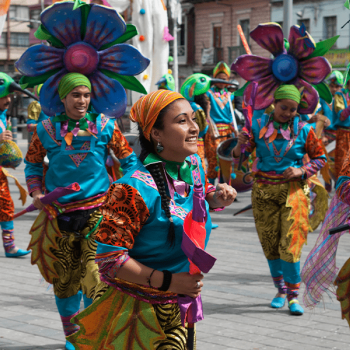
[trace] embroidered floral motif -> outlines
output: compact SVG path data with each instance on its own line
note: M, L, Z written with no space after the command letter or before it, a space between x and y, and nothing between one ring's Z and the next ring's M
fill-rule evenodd
M47 119L42 122L45 129L54 142L58 145L61 146L61 141L57 141L55 134L56 134L56 130L52 123L50 119ZM88 153L76 153L78 154L73 154L69 155L69 156L78 168L82 161L86 158L87 154ZM90 150L90 141L86 141L79 150ZM75 148L71 145L67 145L65 149L66 150L75 150ZM110 119L106 118L104 118L108 120L105 123Z
M136 170L132 176L130 177L138 179L146 184L146 185L151 187L157 190L158 191L156 184L154 181L152 176L151 175L151 174L139 171L140 170Z
M211 90L208 90L208 92L212 95L216 102L220 107L222 109L224 109L230 99L230 95L226 94L225 95L223 99L221 94L221 96L217 96L216 93Z
M107 117L103 114L101 114L101 131L103 131L105 127L110 119L110 118Z
M177 206L173 199L171 199L170 202L169 206L170 210L172 216L176 216L183 220L184 220L188 212L186 211L181 207Z
M194 170L192 172L193 177L195 185L196 184L200 184L201 182L199 167L197 158L193 155L190 156L191 162L191 164L196 165L197 165L197 168Z

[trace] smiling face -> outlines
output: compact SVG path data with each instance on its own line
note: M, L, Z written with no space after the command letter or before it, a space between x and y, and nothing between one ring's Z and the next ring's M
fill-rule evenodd
M165 149L160 154L161 157L167 160L179 162L183 162L185 158L193 154L197 153L197 145L199 129L195 119L195 113L192 109L188 101L184 99L180 99L173 102L168 108L163 120L163 129L161 130L154 128L151 131L151 136L155 144L159 141Z
M283 123L287 122L297 114L298 103L292 100L288 99L283 99L274 102L275 109L274 112L274 119L276 122Z
M10 94L4 97L0 98L0 111L4 111L8 109L10 105L11 102L11 98Z
M65 107L65 111L67 116L73 119L78 120L82 118L86 115L90 102L91 97L91 93L88 87L84 86L78 86L71 91L65 98L61 100Z

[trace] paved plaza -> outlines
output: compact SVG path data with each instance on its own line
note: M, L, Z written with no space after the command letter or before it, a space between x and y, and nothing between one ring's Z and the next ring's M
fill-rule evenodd
M280 310L270 309L269 304L276 291L270 277L267 263L258 240L251 210L234 218L232 214L250 203L250 192L238 196L239 202L236 202L223 212L212 214L213 222L219 224L219 228L212 231L211 238L207 250L218 259L212 271L205 276L202 296L204 305L205 320L197 325L197 350L224 350L233 349L252 350L275 349L316 350L329 349L350 349L350 332L347 322L341 319L339 303L334 296L324 298L324 303L312 311L307 310L303 316L290 316L287 306ZM61 322L56 308L52 288L42 279L37 267L30 264L30 257L14 259L5 258L4 252L0 247L0 350L35 350L64 349L64 339ZM15 222L15 236L17 245L24 250L29 242L29 230L37 214L35 212L18 218ZM350 236L346 235L341 238L337 256L337 266L341 267L350 254ZM318 235L319 230L308 235L308 245L304 247L301 261L302 266ZM14 197L17 212L23 209L18 200L19 192L10 178L12 196ZM23 163L17 170L10 172L25 184ZM26 140L18 140L22 150L26 150Z

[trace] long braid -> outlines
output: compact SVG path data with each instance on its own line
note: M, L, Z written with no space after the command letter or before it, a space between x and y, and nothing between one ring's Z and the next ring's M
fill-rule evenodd
M171 246L173 246L175 242L175 228L171 214L169 204L170 206L170 201L167 195L164 180L159 164L155 164L150 166L149 165L148 169L152 176L157 186L159 193L161 197L161 206L170 222L167 239Z
M171 246L173 246L175 242L175 228L171 214L169 204L170 206L170 200L167 195L165 185L165 181L162 174L159 164L150 164L147 168L152 176L156 184L159 193L161 198L161 206L169 220L170 224L168 232L167 239ZM146 139L141 128L139 126L139 139L141 147L141 152L139 158L143 162L146 157L151 153L155 153L154 148L153 142ZM159 115L156 122L153 127L160 130L164 129L163 119L167 109L172 105L170 104L162 110Z

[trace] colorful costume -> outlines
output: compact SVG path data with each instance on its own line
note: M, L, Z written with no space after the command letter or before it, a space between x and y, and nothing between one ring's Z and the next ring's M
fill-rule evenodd
M350 152L348 152L339 175L336 187L336 191L326 215L321 231L314 247L309 254L305 262L302 273L302 280L305 284L306 288L304 294L304 303L308 308L313 308L322 300L324 292L330 292L334 294L334 288L333 283L337 288L336 293L338 301L341 303L342 315L342 319L346 319L350 327L350 322L349 305L350 301L349 288L349 273L350 259L344 264L337 277L336 256L337 248L340 237L349 231L346 229L337 234L330 235L330 230L342 225L349 223L350 211L349 193L350 179Z
M344 94L341 92L336 92L334 96L333 109L333 115L334 125L336 129L336 138L335 161L335 172L336 178L338 178L347 154L350 148L350 112Z
M306 241L308 232L313 229L309 220L309 208L310 200L309 187L306 180L316 174L327 162L322 147L311 125L301 121L298 115L282 125L273 120L273 112L269 115L264 114L261 118L253 116L250 152L256 147L258 161L252 195L253 213L260 241L269 264L271 275L280 294L287 294L291 313L300 315L304 312L297 299L300 282L300 258L302 247ZM315 51L316 45L304 27L292 26L289 35L288 52L285 48L282 28L276 23L260 24L250 35L258 44L272 53L274 57L270 59L249 55L240 56L231 67L245 79L258 83L254 107L259 110L269 107L275 100L289 99L299 103L298 112L304 114L314 113L319 99L317 91L311 84L315 85L318 91L323 91L322 82L332 69L325 57L319 57ZM300 168L303 174L301 178L284 179L283 172L290 167ZM250 83L244 92L245 105L247 105L254 85ZM270 306L278 308L284 306L284 299L275 297ZM327 200L324 205L318 218L327 210ZM304 164L303 159L306 154L310 160ZM298 90L303 87L302 96ZM319 224L319 218L314 225ZM317 57L309 58L313 54ZM317 43L322 47L323 43Z
M49 205L41 212L31 228L32 239L30 245L33 251L32 264L37 264L46 281L53 284L56 302L62 321L65 334L69 335L77 331L78 327L68 321L79 312L81 298L83 293L85 307L91 304L99 278L98 268L94 261L96 249L95 232L102 219L99 208L105 201L110 182L105 165L109 148L118 157L125 171L134 165L137 158L119 129L115 121L104 116L103 111L110 116L120 117L126 110L126 93L120 81L131 89L130 83L140 92L145 92L142 86L133 76L143 71L150 63L134 47L122 43L137 33L133 25L127 25L114 9L94 4L88 5L82 2L59 2L45 9L41 15L41 25L36 35L51 42L53 46L37 45L29 48L16 63L17 68L24 76L21 81L22 84L44 83L40 93L40 99L42 110L51 117L38 124L27 154L25 173L29 192L42 191L43 159L47 154L49 165L45 180L46 192L50 193L59 187L65 187L76 182L80 185L80 191L64 196ZM61 102L74 88L85 85L91 92L91 105L96 113L88 113L80 119L72 119L66 115L65 105ZM67 341L66 348L73 349L72 345ZM103 33L96 31L96 27L103 28ZM53 64L57 69L52 72Z
M212 185L206 184L205 175L199 157L195 155L188 157L183 164L163 160L156 154L150 153L143 162L139 160L134 168L110 187L105 205L101 208L103 219L96 237L98 244L96 259L99 265L102 283L99 287L97 299L89 309L77 316L75 320L80 326L80 331L68 339L77 345L86 344L87 349L103 349L107 348L122 350L132 349L136 347L161 350L172 349L186 350L187 328L182 325L177 295L169 291L160 291L152 287L128 282L117 277L118 270L131 258L153 269L166 270L175 273L189 271L189 262L181 247L184 222L186 215L193 209L194 185L204 184L203 195L216 190ZM140 122L145 138L149 139L149 133L160 110L174 99L182 98L181 94L157 91L142 98L134 106L131 112L131 120ZM207 244L211 229L208 203L205 202L206 221L205 226L206 233L205 244ZM168 233L169 222L174 228L174 245L169 244ZM164 170L166 181L165 187L159 166ZM163 191L167 191L165 197L170 198L169 204L164 204L164 195Z
M7 177L11 177L15 179L16 184L20 191L22 202L24 205L27 195L25 189L19 184L18 180L6 171L5 167L16 167L22 162L22 156L21 152L15 143L11 141L3 141L0 145L0 224L2 231L2 238L6 257L17 257L26 255L31 252L16 248L14 241L14 225L13 221L14 211L14 204L9 189ZM23 90L5 73L0 73L0 78L2 81L0 88L0 98L3 98L9 95L12 91L18 90L32 96L30 93ZM0 109L0 135L7 129L7 121L6 114L7 110L1 111Z
M234 109L234 94L231 94L226 88L221 90L214 86L208 90L207 95L209 97L211 105L210 116L217 128L219 135L218 139L209 133L206 134L205 141L205 151L208 162L208 168L207 175L212 184L217 176L217 172L216 168L218 164L216 153L217 148L220 143L221 142L231 137L234 130L233 123L233 117L232 112ZM223 62L219 62L215 68L213 74L215 79L219 73L224 73L230 78L230 68Z

